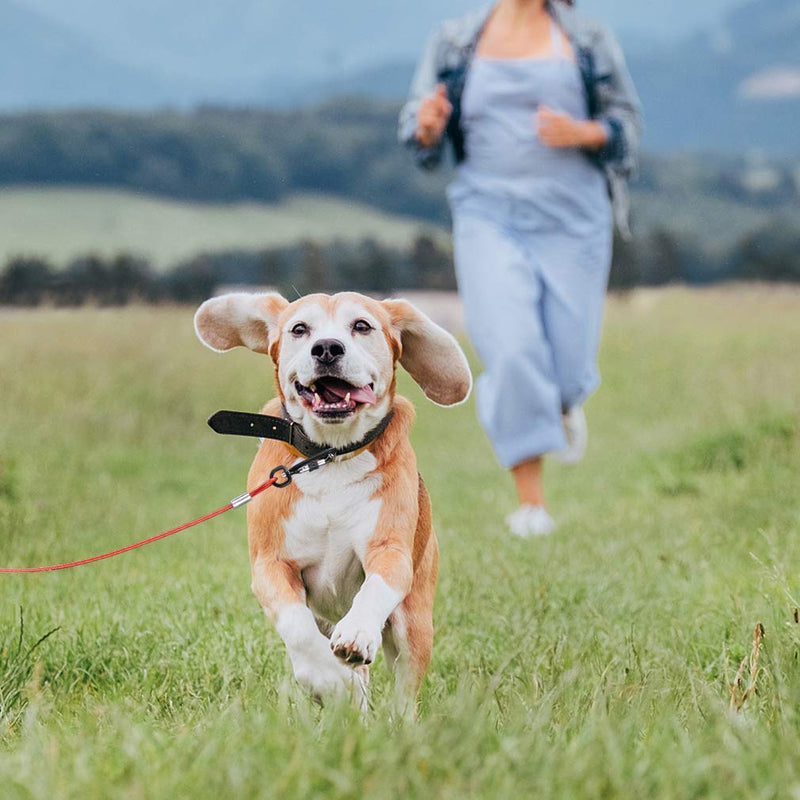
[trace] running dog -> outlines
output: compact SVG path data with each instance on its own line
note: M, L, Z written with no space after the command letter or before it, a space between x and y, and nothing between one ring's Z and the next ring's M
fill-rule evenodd
M405 300L376 300L354 293L314 294L290 303L279 295L234 293L203 302L195 316L196 335L211 349L221 353L240 345L272 358L278 394L261 412L293 421L318 448L356 449L314 472L298 476L288 487L259 494L248 507L248 530L253 592L285 643L297 681L317 699L348 694L364 709L370 667L381 644L401 698L413 702L430 660L433 637L432 611L438 563L438 545L432 525L430 502L408 436L415 415L410 401L396 394L396 366L399 361L431 401L443 406L459 404L469 396L473 380L465 356L454 338ZM300 461L298 453L282 442L264 440L249 471L248 490L264 482L275 466Z

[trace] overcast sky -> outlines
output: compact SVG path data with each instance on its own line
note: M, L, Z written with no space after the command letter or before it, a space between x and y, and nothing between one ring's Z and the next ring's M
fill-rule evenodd
M729 8L743 4L746 0L663 0L659 3L648 0L578 0L579 7L589 13L603 19L616 28L639 29L653 35L664 34L671 36L711 25ZM169 18L169 0L155 3L147 0L26 0L18 0L20 4L35 8L67 23L86 14L107 18L114 7L130 7L151 20L154 25L161 19ZM374 0L374 7L377 15L382 13L381 6L402 2L410 14L418 13L436 19L436 8L440 5L446 15L452 12L453 6L467 8L482 6L481 0L431 2L427 0ZM208 5L235 15L237 6L245 7L252 13L254 6L263 6L266 10L284 4L291 4L295 0L263 0L259 4L246 0L196 0L193 4L196 13L201 16L208 13ZM336 4L346 15L348 0L336 0ZM187 27L191 28L191 19L186 19ZM319 0L320 5L332 0ZM156 10L160 5L162 14L158 14ZM179 7L185 4L174 3Z
M727 10L743 5L746 0L665 0L656 3L645 0L578 0L579 7L592 15L604 20L617 29L639 29L655 36L664 35L672 37L694 31L699 28L713 27Z
M247 0L15 0L87 37L107 54L155 74L167 74L211 82L218 76L240 75L243 79L286 73L309 77L333 68L350 69L391 60L416 58L426 36L437 21L488 4L480 0ZM744 4L744 0L577 0L579 9L606 22L618 33L628 53L660 41L682 37L702 28L714 27L728 9Z

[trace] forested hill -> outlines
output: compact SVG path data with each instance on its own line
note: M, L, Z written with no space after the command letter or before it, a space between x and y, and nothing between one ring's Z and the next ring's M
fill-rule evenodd
M0 117L0 185L72 185L117 187L188 200L256 200L271 202L307 190L356 199L376 208L417 218L447 223L449 219L444 190L449 170L426 174L415 168L412 157L396 141L397 106L352 101L293 112L208 108L189 113L170 112L133 114L74 112ZM800 230L800 170L795 163L762 158L660 157L646 157L634 189L634 243L619 247L614 285L663 282L680 279L703 282L732 276L798 280ZM204 254L202 274L215 283L236 281L251 264L272 263L273 254L241 254L219 261L217 253ZM378 251L372 245L357 257L331 253L331 276L341 261L350 263L349 272L335 274L350 281L355 271L372 277L390 273L374 269ZM11 265L26 274L50 275L48 264ZM400 264L399 271L409 275L408 258L394 255L379 258ZM274 256L282 262L298 261L297 253ZM192 287L206 289L191 270ZM74 272L80 278L86 271L82 260ZM120 269L127 275L129 260L122 259ZM308 239L315 239L314 225L309 225ZM362 281L362 288L377 288Z
M272 112L264 110L206 108L190 112L115 113L105 112L57 112L0 116L0 185L41 184L75 184L110 186L134 189L171 197L202 200L276 200L289 193L305 189L357 198L382 209L440 221L446 220L442 174L433 178L414 169L410 155L398 145L396 134L396 106L354 101L331 104L295 112Z
M293 192L309 190L354 198L384 210L439 222L448 222L444 191L448 169L428 174L415 168L411 155L396 142L397 105L350 100L289 112L243 109L204 108L193 112L114 113L85 111L0 116L0 185L67 184L110 186L193 200L277 200ZM800 203L800 171L793 161L702 156L645 157L635 191L677 202L670 212L677 215L688 202L695 206L704 197L762 207Z

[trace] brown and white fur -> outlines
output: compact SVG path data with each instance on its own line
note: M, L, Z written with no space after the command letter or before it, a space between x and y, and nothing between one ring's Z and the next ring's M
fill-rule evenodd
M452 405L465 401L473 383L467 362L455 339L405 300L378 301L353 293L311 295L290 303L278 294L234 294L209 299L197 311L194 324L200 340L220 353L240 345L273 358L279 396L265 406L265 414L281 415L281 405L315 443L340 448L360 441L393 409L393 417L384 433L361 452L343 456L315 472L298 476L286 489L259 494L247 508L253 591L285 643L297 681L316 698L348 694L364 707L369 668L381 644L388 664L394 669L400 697L413 700L430 661L433 637L432 612L438 562L438 546L432 525L430 502L408 436L415 415L411 403L395 393L395 371L398 360L435 404ZM301 460L285 443L266 440L260 446L247 479L250 490L265 480L275 466ZM353 386L358 403L349 395L337 402L344 410L326 413L311 390L328 375Z

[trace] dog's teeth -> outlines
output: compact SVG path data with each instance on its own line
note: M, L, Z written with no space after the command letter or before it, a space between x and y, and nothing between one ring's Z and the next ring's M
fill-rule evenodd
M311 391L316 393L316 386L317 385L313 384L309 387L311 390Z
M347 393L345 399L345 404L349 404L350 402L351 397L351 393Z
M321 399L319 395L315 392L314 395L314 404L318 406L321 404Z

